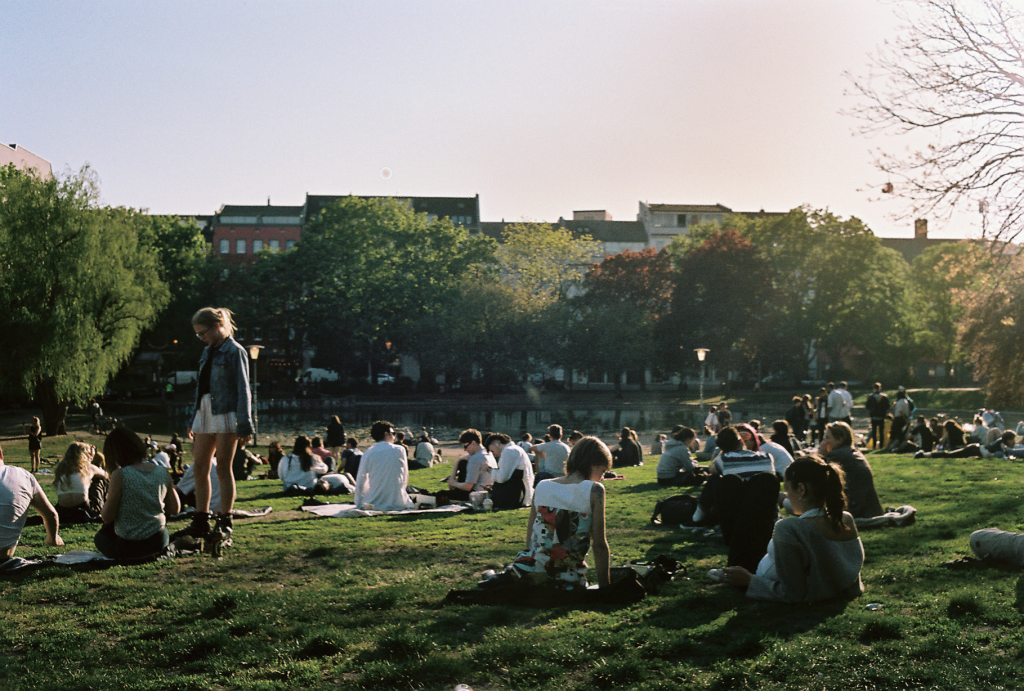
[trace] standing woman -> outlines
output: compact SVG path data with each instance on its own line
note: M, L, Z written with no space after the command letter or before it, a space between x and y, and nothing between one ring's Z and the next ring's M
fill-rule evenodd
M199 373L195 406L196 414L189 430L189 437L193 439L193 452L195 477L196 511L190 526L176 534L204 538L211 532L210 481L211 460L216 456L220 496L215 528L224 537L230 536L233 528L232 512L236 491L231 462L239 442L247 442L253 430L248 352L232 338L235 330L231 310L207 307L198 311L191 320L197 337L206 345L199 362Z
M346 438L344 428L338 416L336 415L331 417L326 430L326 441L325 445L330 449L330 454L335 460L336 465L340 463L341 455L346 443Z
M25 430L25 426L22 427L26 432L28 436L29 448L31 460L31 472L35 473L40 470L42 437L42 431L39 417L32 417L32 425Z

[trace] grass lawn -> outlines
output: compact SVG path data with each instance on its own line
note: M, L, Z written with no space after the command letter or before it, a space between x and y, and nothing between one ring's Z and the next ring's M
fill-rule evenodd
M276 480L240 483L240 507L274 506L270 517L237 522L234 546L221 561L207 556L88 572L53 567L1 581L0 689L304 689L308 688L449 689L462 682L476 689L766 689L979 689L1018 688L1024 650L1024 580L1019 573L990 568L951 573L937 565L968 552L969 532L985 526L1021 530L1022 465L1004 460L927 460L871 455L879 493L885 505L913 504L920 511L914 526L864 533L866 593L859 599L807 607L759 603L706 578L707 569L725 564L721 539L700 537L679 529L650 527L648 520L654 501L677 492L654 483L654 463L624 471L628 481L607 483L609 540L615 564L667 553L688 565L690 575L668 584L660 595L631 606L541 611L516 607L448 606L441 604L449 588L469 588L484 569L500 568L522 547L527 511L420 518L319 519L294 511L300 501L282 496ZM68 549L91 549L94 527L70 526L61 531ZM43 544L43 528L29 527L17 552L22 556L55 552ZM412 473L412 483L435 489L450 466ZM4 444L9 463L27 466L27 453L17 442ZM867 603L882 603L881 611L867 611Z

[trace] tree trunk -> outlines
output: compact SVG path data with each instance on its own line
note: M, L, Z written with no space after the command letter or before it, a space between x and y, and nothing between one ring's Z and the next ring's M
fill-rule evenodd
M66 416L68 408L68 403L58 399L53 382L46 378L36 386L35 395L36 401L42 411L42 426L46 436L66 435Z

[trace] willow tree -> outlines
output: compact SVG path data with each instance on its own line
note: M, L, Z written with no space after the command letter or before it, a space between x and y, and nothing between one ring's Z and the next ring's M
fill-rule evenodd
M159 276L156 251L138 238L138 214L130 209L99 207L95 175L87 168L63 178L42 178L7 167L0 171L0 350L4 359L0 374L0 389L19 395L33 396L43 412L46 434L64 434L64 420L69 404L84 404L89 397L102 392L110 379L129 360L144 328L152 324L168 300L168 290Z

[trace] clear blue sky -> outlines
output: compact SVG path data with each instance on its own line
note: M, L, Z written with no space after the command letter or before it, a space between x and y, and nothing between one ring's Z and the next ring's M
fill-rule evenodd
M303 204L305 194L480 196L483 220L555 220L577 209L607 209L618 221L635 219L639 200L655 203L721 203L736 210L784 210L804 204L862 218L881 236L910 236L913 223L889 218L898 204L870 201L885 181L870 165L873 146L904 147L906 142L854 136L854 121L838 112L853 105L843 71L865 72L869 54L897 29L892 5L872 0L642 0L567 2L429 1L65 2L0 0L0 71L3 75L0 138L49 159L56 172L89 163L100 176L104 203L146 208L155 213L209 214L224 204ZM933 236L969 234L964 222L944 227L932 220Z

